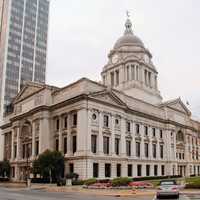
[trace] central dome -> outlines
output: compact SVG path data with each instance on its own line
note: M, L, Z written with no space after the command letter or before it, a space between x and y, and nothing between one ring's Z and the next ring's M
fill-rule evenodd
M125 24L126 29L125 30L124 35L118 39L114 46L114 49L117 49L124 46L137 46L144 47L144 45L140 38L139 38L133 34L132 28L132 24L130 20L131 19L127 19L126 23Z

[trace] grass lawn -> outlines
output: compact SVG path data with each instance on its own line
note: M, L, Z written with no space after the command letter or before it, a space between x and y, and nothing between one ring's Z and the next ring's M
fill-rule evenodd
M148 180L148 182L152 183L154 187L157 187L159 184L161 180L168 180L172 179L177 181L177 184L182 184L186 183L184 184L188 185L188 188L199 188L200 190L200 177L190 177L186 178L179 178L173 179L175 178L166 179L162 179L158 180L160 179L154 180Z

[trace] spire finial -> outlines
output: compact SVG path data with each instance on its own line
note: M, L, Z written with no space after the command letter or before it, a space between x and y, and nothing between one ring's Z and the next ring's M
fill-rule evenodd
M128 10L127 9L126 13L128 20L130 17L130 11Z
M130 12L128 10L126 11L127 19L125 25L125 29L126 27L124 34L133 34L132 28L132 24L130 18Z

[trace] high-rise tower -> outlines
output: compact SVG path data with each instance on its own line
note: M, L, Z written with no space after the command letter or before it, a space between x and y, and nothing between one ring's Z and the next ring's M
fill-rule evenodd
M26 81L30 81L42 83L45 83L46 66L47 50L48 30L49 8L49 0L0 0L0 123L2 122L5 111L8 111L9 106L13 98L15 97ZM0 133L0 143L3 143ZM0 159L2 158L1 151L0 153Z
M31 81L35 82L44 83L45 81L46 68L47 48L48 26L49 4L49 0L0 0L0 99L1 105L0 110L2 117L6 107L11 101L14 98L26 81Z

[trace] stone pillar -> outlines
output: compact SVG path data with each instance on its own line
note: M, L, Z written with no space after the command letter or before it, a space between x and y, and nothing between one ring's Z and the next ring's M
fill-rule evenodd
M48 112L44 112L43 115L43 117L40 122L39 139L39 154L43 153L45 150L50 149L50 142L51 138L50 136L51 134L50 129L49 116Z
M142 137L141 142L140 150L141 152L141 157L140 155L141 159L147 159L145 158L144 145L144 130L145 132L143 124L141 127L140 125L141 133L141 139Z
M72 144L71 129L71 116L72 115L68 114L67 123L68 127L67 125L68 132L67 130L67 155L70 156L72 155Z
M120 152L122 157L126 157L126 140L125 135L126 137L125 133L126 135L126 123L125 118L122 117L121 120L121 143L120 141L121 147L121 151Z
M88 141L91 141L91 138L89 138L88 131L88 110L86 109L82 109L78 111L77 116L77 152L75 152L79 155L85 155L86 153L87 148L88 144Z
M11 160L14 160L14 129L12 129L11 132L11 139L12 137L11 144Z
M98 148L99 146L98 153L99 155L103 155L103 115L101 111L99 114L99 132L98 139L99 137L98 143L99 141L98 145L99 143Z
M58 137L59 141L59 151L62 152L63 152L63 140L62 135L63 121L61 116L59 116L59 134L58 132L59 136L59 139Z
M32 126L32 158L36 157L35 156L35 137L36 127L36 123L37 122L33 121Z
M20 140L20 128L18 127L16 127L17 135L17 160L20 160L21 159L20 150L20 145L21 147Z
M111 121L111 154L115 156L115 118L112 114Z

